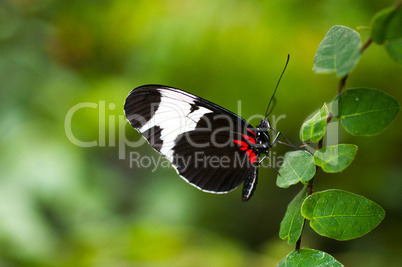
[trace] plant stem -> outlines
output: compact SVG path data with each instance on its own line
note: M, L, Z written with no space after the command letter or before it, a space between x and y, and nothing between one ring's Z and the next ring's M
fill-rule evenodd
M299 250L301 247L302 232L303 232L306 223L306 219L304 219L302 229L301 234L295 245L295 250ZM314 176L309 182L307 186L307 196L309 196L313 194ZM321 138L318 143L317 146L317 150L321 149L323 146L323 138ZM326 123L328 124L331 120L333 116L334 115L330 112L327 118ZM319 169L319 168L316 164L316 174Z
M339 95L345 87L347 78L348 78L349 74L349 73L340 79L338 86L337 93ZM307 196L313 195L314 176L309 182L307 186ZM372 42L372 38L368 38L365 43L362 47L360 51L360 55L361 54L370 46ZM297 250L299 250L301 246L302 233L299 238L296 243L295 248ZM321 149L323 146L323 138L321 138L318 143L317 146L317 150ZM402 4L401 0L395 4L395 8L399 8ZM329 123L332 118L332 114L331 112L327 118L327 124ZM302 231L303 232L306 221L306 219L304 219L302 229ZM317 172L319 168L320 167L316 166L316 174Z
M371 37L370 39L369 37L366 42L362 47L360 51L360 55L361 54L371 45L372 41Z
M348 79L348 74L346 74L340 81L338 85L338 89L337 93L338 95L341 94L342 90L345 88L347 77Z
M347 78L348 78L349 74L346 74L340 81L338 85L338 89L337 94L339 95L345 87ZM362 47L360 51L360 55L361 54L371 45L372 41L372 39L370 38L368 38L364 45Z
M295 250L299 250L301 246L302 233L304 229L306 221L306 219L304 219L302 229L301 234L298 240L297 241L295 246Z

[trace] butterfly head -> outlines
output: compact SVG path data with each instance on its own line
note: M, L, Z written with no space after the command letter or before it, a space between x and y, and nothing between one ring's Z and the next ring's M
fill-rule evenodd
M270 130L271 128L269 120L266 118L264 118L260 123L258 127L260 129L266 129L266 131Z

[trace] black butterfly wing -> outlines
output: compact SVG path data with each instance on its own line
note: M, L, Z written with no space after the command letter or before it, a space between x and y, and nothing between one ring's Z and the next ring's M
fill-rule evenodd
M159 85L145 85L131 91L124 105L125 114L130 124L142 134L153 148L169 160L179 175L188 182L201 190L216 193L226 193L238 187L255 169L254 163L259 161L250 146L254 141L255 133L250 130L252 128L245 120L233 113L211 102L178 89Z

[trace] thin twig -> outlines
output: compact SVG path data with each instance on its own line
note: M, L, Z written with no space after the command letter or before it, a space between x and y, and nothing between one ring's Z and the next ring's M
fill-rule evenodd
M348 78L349 74L349 73L342 77L343 78L339 81L337 93L339 95L345 87L347 78ZM309 182L307 186L307 195L309 196L313 194L314 178L314 176ZM371 45L372 42L372 38L368 38L364 45L362 47L360 51L360 55L361 54ZM302 233L299 238L296 243L295 248L297 250L299 250L301 246ZM318 143L317 146L317 150L321 149L323 146L323 138L321 138ZM332 114L331 112L327 118L327 124L329 123L332 118ZM394 7L398 8L402 5L401 1L394 5L396 6ZM302 229L302 231L303 232L306 221L306 219L304 219ZM317 172L319 168L320 167L316 166L316 174Z
M304 219L301 233L298 240L297 241L295 246L295 250L299 250L301 247L302 233L304 229L306 223L306 219ZM307 186L307 196L309 196L313 194L314 176L309 182ZM323 146L323 138L321 138L318 143L317 146L317 150L321 149ZM334 115L330 112L328 116L327 117L326 123L328 124L331 120L333 116ZM320 167L316 166L316 174L317 172L319 168Z
M305 226L306 220L307 219L304 219L301 233L298 240L297 241L295 246L295 250L299 250L301 248L301 244L302 234Z
M346 74L340 81L338 85L338 89L337 93L338 95L341 94L342 90L345 88L347 77L348 79L348 74Z
M372 41L371 37L370 39L369 37L366 42L362 47L360 51L360 55L361 54L371 45Z
M347 78L348 78L349 74L346 74L340 81L338 85L338 89L337 94L339 95L345 87ZM369 38L367 40L360 50L360 54L362 54L371 44L373 39Z

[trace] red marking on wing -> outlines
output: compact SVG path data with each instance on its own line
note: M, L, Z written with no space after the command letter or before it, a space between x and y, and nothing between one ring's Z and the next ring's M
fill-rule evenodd
M255 153L253 153L252 149L250 149L246 151L247 155L249 156L249 160L251 163L255 163L257 160Z
M255 154L253 152L252 155L250 157L250 161L253 165L257 160L257 158Z
M238 140L233 140L233 142L240 145L240 147L241 145L240 150L244 151L248 149L248 144L246 142Z
M255 144L256 143L254 138L244 135L241 136L250 142L250 143Z
M247 130L255 136L257 135L257 134L248 128L246 128Z
M255 154L251 148L250 149L248 143L245 142L240 140L233 140L233 142L241 146L240 149L240 150L245 151L249 158L249 160L252 164L256 162L257 160L257 158ZM255 140L254 138L243 135L242 135L247 141L253 144L255 144Z
M243 141L237 140L233 140L234 143L235 141L235 143L240 145L243 146L247 146L247 143Z

